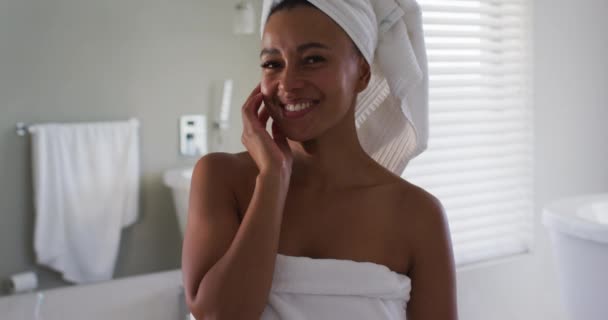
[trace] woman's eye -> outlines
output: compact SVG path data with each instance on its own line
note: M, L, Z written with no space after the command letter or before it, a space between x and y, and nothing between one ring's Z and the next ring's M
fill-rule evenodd
M308 64L312 64L322 62L326 60L323 57L319 56L310 56L305 58L305 62Z
M280 65L278 62L272 61L266 61L268 62L264 62L259 66L264 69L274 69L281 66Z

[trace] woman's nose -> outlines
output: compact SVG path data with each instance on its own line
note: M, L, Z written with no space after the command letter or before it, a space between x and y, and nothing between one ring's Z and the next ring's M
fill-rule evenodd
M289 92L303 87L304 82L297 70L293 67L285 67L279 79L279 90L285 92Z

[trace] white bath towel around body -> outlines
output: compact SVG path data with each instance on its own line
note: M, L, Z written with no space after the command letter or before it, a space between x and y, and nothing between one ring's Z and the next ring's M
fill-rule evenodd
M402 320L406 319L406 306L410 298L411 280L406 276L393 271L386 266L370 262L357 262L349 260L325 259L314 259L306 257L297 257L278 254L276 260L272 286L267 305L260 320L305 320L309 319L322 320L366 320L373 319Z
M35 215L34 245L38 263L62 273L64 279L76 283L85 283L112 279L122 228L135 222L138 210L139 178L139 155L138 120L117 122L82 123L66 124L43 124L30 127L32 138L32 157Z

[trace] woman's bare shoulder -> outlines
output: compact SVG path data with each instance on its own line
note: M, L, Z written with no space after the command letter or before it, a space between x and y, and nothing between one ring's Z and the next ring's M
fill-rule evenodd
M414 205L420 208L427 208L435 206L441 204L437 197L427 190L422 187L404 179L401 180L400 186L400 190L403 196L403 200L402 204L410 206Z
M252 159L247 152L236 153L215 152L204 155L197 163L193 174L197 175L207 175L206 179L213 180L220 179L225 182L231 184L238 180L242 181L243 179L253 176L254 178L258 170Z
M396 200L398 208L409 213L407 217L407 223L420 227L422 223L426 225L430 224L443 223L445 213L441 202L437 197L427 190L415 184L403 179L398 188L398 196Z
M428 244L431 242L444 242L449 239L449 228L446 214L442 203L435 195L421 187L406 181L403 188L404 195L400 201L401 210L408 211L407 220L403 222L407 227L409 235L408 240L421 245Z
M392 192L390 201L392 205L394 221L404 230L403 234L406 238L404 241L412 242L421 240L421 236L424 237L424 230L437 230L443 227L445 220L443 207L439 199L433 194L421 187L402 178L399 181L393 184Z

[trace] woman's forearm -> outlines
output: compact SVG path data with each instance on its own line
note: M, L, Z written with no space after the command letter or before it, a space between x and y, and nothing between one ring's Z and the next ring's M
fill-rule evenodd
M285 178L279 175L260 174L257 178L255 188L250 203L238 230L228 250L208 272L202 279L197 298L201 300L197 302L204 314L209 314L212 319L258 319L263 311L266 304L271 286L280 233L283 211L289 183L289 178Z

